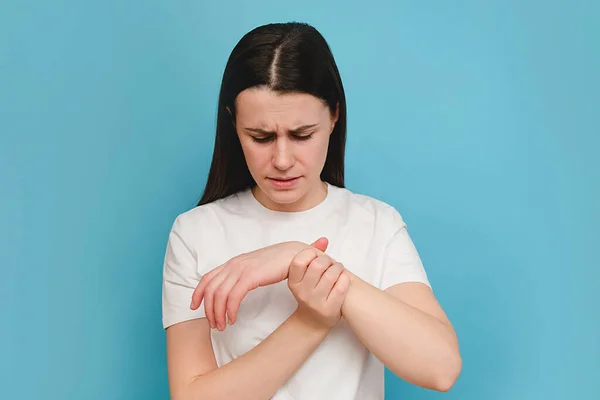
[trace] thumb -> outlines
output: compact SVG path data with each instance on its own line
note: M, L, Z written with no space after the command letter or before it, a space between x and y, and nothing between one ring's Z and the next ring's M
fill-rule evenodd
M328 246L328 239L324 237L321 237L311 244L312 247L314 247L323 252L325 252Z

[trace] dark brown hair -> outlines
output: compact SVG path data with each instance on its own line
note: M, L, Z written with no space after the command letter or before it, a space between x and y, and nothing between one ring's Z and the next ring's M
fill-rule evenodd
M327 157L321 175L322 180L339 187L344 187L344 159L346 136L346 106L345 95L338 69L328 44L321 34L313 27L304 23L291 22L270 24L258 27L244 35L232 51L225 68L220 91L217 116L216 135L212 161L206 186L198 205L202 205L225 197L256 185L250 173L234 126L235 116L235 101L239 93L248 88L263 86L275 91L285 93L307 93L324 100L333 116L339 106L338 120L330 137Z

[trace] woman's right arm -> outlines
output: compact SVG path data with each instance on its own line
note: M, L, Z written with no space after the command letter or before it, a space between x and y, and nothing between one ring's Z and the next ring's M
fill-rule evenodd
M208 399L232 399L265 400L271 398L275 393L311 355L341 318L341 308L349 289L350 280L344 268L326 255L320 255L316 249L307 248L296 255L290 264L288 286L298 303L296 311L263 341L251 350L222 367L217 368L210 337L209 323L205 317L173 325L167 328L167 343L169 376L172 398L177 400Z
M210 328L206 318L197 319L180 323L167 328L167 343L169 382L173 400L218 399L248 399L265 400L271 398L275 393L294 373L315 350L328 334L330 328L317 324L308 324L295 312L263 341L251 350L222 367L217 368L210 337Z

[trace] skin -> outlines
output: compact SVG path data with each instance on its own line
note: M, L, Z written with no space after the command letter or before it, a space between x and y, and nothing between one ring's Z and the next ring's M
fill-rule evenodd
M338 118L337 111L333 114L323 101L311 95L302 93L282 94L263 88L246 89L238 95L236 103L236 129L249 170L257 185L253 191L254 195L265 207L278 211L301 211L314 207L326 197L326 186L320 179L320 174L325 163L330 135ZM275 187L269 178L287 178L300 177L298 182L292 189L282 189ZM266 142L258 143L254 140L270 139Z
M270 398L277 390L302 364L326 337L328 332L343 316L360 341L397 376L416 385L438 391L447 391L455 382L462 368L457 338L453 328L429 287L420 283L402 283L383 291L360 279L326 254L327 238L321 238L312 243L284 242L235 257L202 277L192 297L191 309L197 309L203 302L207 317L181 323L167 328L167 340L170 384L173 398ZM293 212L307 210L319 204L326 196L326 186L319 178L326 159L329 138L337 120L337 112L332 113L322 101L308 94L280 94L265 88L253 88L240 93L236 102L236 128L250 172L258 185L252 191L257 200L271 210ZM226 330L226 317L234 325L240 303L249 291L285 279L299 306L291 317L255 348L219 369L215 361L209 332L210 328ZM270 178L300 177L292 188L281 189L275 186Z

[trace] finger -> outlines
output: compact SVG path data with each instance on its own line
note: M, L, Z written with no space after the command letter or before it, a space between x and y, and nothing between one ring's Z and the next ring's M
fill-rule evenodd
M221 284L227 277L226 273L221 273L214 277L211 281L207 286L205 290L204 297L204 301L205 313L208 320L210 324L213 329L217 327L214 315L214 297L216 292L218 288Z
M294 284L298 283L302 280L310 262L314 260L317 256L317 250L310 248L306 248L298 253L292 260L290 264L289 272L288 277L288 281L290 284Z
M207 275L209 274L203 276L199 283L196 287L192 295L192 301L191 299L190 309L195 310L201 305L206 287L210 282L215 275Z
M228 298L233 287L235 286L239 279L239 275L231 271L227 277L216 290L214 298L214 315L215 321L217 328L221 331L226 328L226 309Z
M224 265L221 265L204 275L195 289L192 295L192 299L191 301L190 308L194 310L198 308L201 305L204 294L206 287L217 274L223 269Z
M334 285L326 301L328 306L342 307L344 301L348 292L350 285L350 277L344 270Z
M194 290L192 296L190 305L190 309L196 310L202 302L203 294L204 296L204 291L206 286L210 281L209 275L204 275Z
M315 297L321 299L322 299L324 303L327 299L332 289L338 280L341 275L344 271L344 266L340 263L333 263L323 274L320 279L315 289Z
M308 288L312 289L316 287L323 274L334 262L329 256L325 255L321 255L316 258L310 263L302 280L302 284Z
M311 244L311 246L316 248L320 250L321 252L325 252L328 246L328 239L325 237L321 237Z
M227 303L227 315L229 319L231 326L237 321L238 311L242 301L250 291L256 289L259 285L254 281L250 278L240 278L235 286L231 291Z

